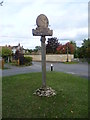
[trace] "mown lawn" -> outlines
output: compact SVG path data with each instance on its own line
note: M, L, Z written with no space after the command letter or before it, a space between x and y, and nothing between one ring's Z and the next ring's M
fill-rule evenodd
M57 72L48 72L47 75L47 85L50 87L55 90L57 95L52 97L40 97L32 94L34 93L36 89L40 88L42 83L42 74L40 73L32 73L19 75L7 77L3 77L2 82L2 97L3 95L2 102L2 114L3 118L87 118L88 116L88 80L84 78L82 78L68 74Z

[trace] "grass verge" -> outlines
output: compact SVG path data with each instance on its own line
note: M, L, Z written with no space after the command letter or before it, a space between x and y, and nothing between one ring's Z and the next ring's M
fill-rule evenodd
M65 64L78 64L80 62L62 62Z
M32 73L5 77L3 77L2 82L2 97L3 95L2 102L2 114L3 118L87 118L88 116L88 80L84 78L82 78L68 74L57 72L48 72L47 75L47 85L53 89L55 90L57 95L52 97L47 98L45 97L40 97L33 95L34 91L39 88L41 87L42 81L42 74L40 73Z

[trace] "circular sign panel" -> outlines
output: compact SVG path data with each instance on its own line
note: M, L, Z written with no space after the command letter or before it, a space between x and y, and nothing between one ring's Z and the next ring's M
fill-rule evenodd
M37 17L36 22L37 26L40 27L44 28L48 27L49 23L48 18L43 14L41 14Z

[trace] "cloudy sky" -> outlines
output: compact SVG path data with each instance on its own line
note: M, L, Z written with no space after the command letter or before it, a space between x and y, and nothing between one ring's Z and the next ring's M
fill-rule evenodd
M49 21L50 29L54 30L53 31L53 36L51 37L56 37L58 38L60 43L63 44L69 41L69 40L73 40L76 41L77 45L77 46L81 46L82 42L82 41L84 38L88 38L88 0L77 0L79 1L73 0L4 0L3 6L0 6L0 46L3 45L13 45L11 46L18 45L19 42L24 48L34 49L36 45L37 46L41 45L40 41L40 37L34 36L32 34L32 29L35 29L36 27L36 20L37 16L41 14L45 14L48 17ZM47 37L46 37L47 39L49 38ZM0 1L1 2L2 0L1 0Z

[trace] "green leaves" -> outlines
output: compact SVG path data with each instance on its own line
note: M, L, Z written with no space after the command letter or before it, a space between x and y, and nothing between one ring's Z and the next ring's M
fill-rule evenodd
M12 50L11 49L6 47L2 47L2 57L5 57L13 55L12 54Z
M80 58L90 58L90 39L88 38L89 39L84 39L81 47L77 49L79 59Z
M55 38L48 38L47 44L46 47L46 53L51 53L55 54L57 52L57 48L59 45L58 39L54 37Z

